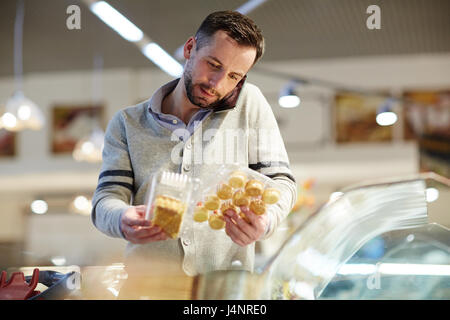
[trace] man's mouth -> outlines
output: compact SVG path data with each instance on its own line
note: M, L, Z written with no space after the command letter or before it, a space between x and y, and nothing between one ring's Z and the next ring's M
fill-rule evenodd
M215 95L210 93L201 87L200 86L200 91L201 91L203 95L210 97L215 97Z

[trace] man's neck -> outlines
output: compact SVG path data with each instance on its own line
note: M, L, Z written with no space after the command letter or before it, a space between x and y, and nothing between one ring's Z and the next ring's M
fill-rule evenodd
M182 78L177 84L175 88L167 95L163 98L161 108L162 113L174 115L180 119L187 125L192 116L197 112L200 108L192 104L187 97L184 91L184 83Z

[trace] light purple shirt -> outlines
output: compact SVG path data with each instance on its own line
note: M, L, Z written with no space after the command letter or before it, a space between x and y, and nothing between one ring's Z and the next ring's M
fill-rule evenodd
M176 115L162 113L161 108L162 101L165 96L174 89L179 79L172 81L159 89L159 95L157 99L153 98L151 103L149 105L149 112L158 123L165 128L177 134L178 138L183 141L187 140L193 133L196 127L213 111L208 109L201 109L196 112L191 118L187 125L180 119ZM183 136L183 132L187 133L188 132L190 136ZM186 129L184 130L180 130L174 131L177 129Z

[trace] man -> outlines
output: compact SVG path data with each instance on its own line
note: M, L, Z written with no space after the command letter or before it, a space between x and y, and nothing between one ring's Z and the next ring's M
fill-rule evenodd
M140 257L142 262L169 261L170 266L179 265L186 274L195 275L215 270L225 270L237 266L244 270L253 271L256 241L266 239L274 232L277 226L287 215L296 201L296 185L289 167L289 162L277 124L269 105L258 88L245 82L246 76L251 68L263 55L264 41L260 31L251 19L237 12L224 11L210 14L203 22L195 36L188 39L184 46L185 67L182 77L166 84L156 91L149 101L118 111L111 120L106 132L102 166L98 184L93 200L92 220L95 226L107 235L128 240L127 257ZM233 161L266 175L276 181L282 194L281 200L263 215L259 217L245 207L240 207L250 222L244 220L231 210L226 213L225 233L212 230L205 224L194 223L191 217L185 215L184 230L178 239L171 239L158 227L145 220L145 196L148 186L148 178L159 169L186 174L204 181L215 175L223 157L231 156ZM237 132L241 143L236 146L227 141L224 146L220 136L228 138Z

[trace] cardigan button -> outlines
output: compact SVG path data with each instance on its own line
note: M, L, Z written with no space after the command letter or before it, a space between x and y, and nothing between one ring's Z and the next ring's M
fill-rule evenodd
M184 165L184 170L186 171L190 171L191 169L191 165L187 164Z

